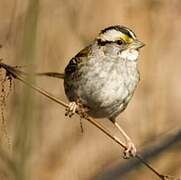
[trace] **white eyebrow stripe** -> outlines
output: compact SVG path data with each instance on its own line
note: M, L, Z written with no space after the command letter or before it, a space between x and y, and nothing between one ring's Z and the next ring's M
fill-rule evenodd
M129 32L133 39L136 39L136 37L135 33L126 27L124 28Z
M135 34L131 31L129 31L129 32L134 39L136 39L136 38Z
M121 35L125 35L121 32L116 30L111 29L113 30L106 31L105 33L104 33L100 35L100 38L104 41L109 41L118 40Z

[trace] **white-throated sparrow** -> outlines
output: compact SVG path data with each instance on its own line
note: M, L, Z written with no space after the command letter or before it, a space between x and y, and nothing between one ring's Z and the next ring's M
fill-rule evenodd
M126 27L117 25L108 27L101 31L94 41L88 46L82 50L74 57L70 61L65 69L64 76L60 74L47 74L47 75L64 78L64 84L65 92L70 102L69 108L66 113L71 116L75 111L79 104L83 105L86 109L89 115L96 118L108 118L119 130L124 137L125 138L127 147L124 154L128 157L136 154L136 148L128 136L116 122L116 118L127 106L132 97L137 85L139 81L139 73L137 67L137 62L140 48L144 46L142 42L138 40L134 32Z
M127 135L116 122L116 118L127 106L134 92L139 81L139 73L137 68L137 64L139 49L145 45L142 42L138 40L134 32L128 28L123 26L116 25L108 27L101 31L95 40L88 46L78 53L75 57L71 59L69 63L65 69L64 76L64 84L65 92L67 96L70 101L70 106L69 111L75 112L76 107L78 102L87 108L87 113L91 116L97 118L109 118L119 130L123 135L126 140L127 148L125 151L125 155L127 156L136 154L136 148Z

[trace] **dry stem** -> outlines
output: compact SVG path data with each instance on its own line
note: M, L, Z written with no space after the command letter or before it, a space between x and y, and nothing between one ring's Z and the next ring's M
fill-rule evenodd
M0 67L4 68L7 72L7 76L8 75L14 78L19 80L31 88L43 95L60 105L66 108L68 107L68 104L65 103L54 96L52 95L48 92L38 87L27 81L24 77L25 74L19 70L9 65L5 64L1 62L0 65ZM84 117L84 118L100 130L115 142L121 146L121 147L125 149L126 147L124 143L123 143L110 132L102 125L96 121L96 120L89 116ZM163 180L167 180L172 178L171 177L166 175L161 174L155 169L147 162L145 161L141 155L137 154L136 154L135 158L136 158L139 160L154 173L158 177ZM76 113L79 115L79 112Z

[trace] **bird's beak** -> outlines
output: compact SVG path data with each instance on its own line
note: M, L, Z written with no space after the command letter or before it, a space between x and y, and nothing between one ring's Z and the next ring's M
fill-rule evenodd
M130 45L130 47L135 49L139 49L145 46L146 45L142 42L136 39L136 40L133 41Z

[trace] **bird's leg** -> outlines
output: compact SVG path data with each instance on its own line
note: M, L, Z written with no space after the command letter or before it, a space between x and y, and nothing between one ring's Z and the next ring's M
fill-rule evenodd
M126 148L124 152L124 158L130 158L130 156L134 157L136 154L136 148L134 144L131 139L127 134L120 126L116 121L112 121L115 126L123 136L126 142Z

